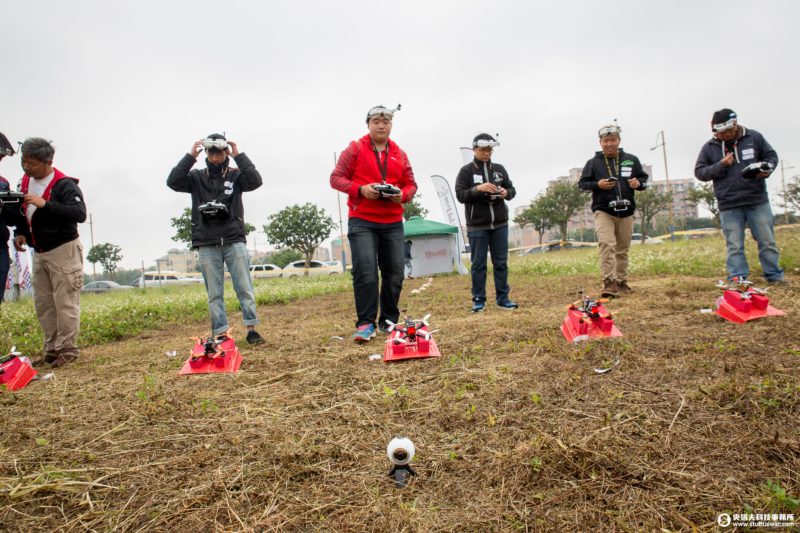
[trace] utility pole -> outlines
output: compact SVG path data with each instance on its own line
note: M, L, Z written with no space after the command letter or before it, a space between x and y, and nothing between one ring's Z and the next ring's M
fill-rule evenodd
M90 235L90 239L91 247L93 248L94 247L93 226L92 215L90 212L89 217ZM93 279L96 279L96 265L93 261L92 265L93 269Z
M674 231L675 229L673 221L673 200L671 196L671 188L669 178L667 159L665 135L662 129L657 135L657 142L660 135L662 141L650 149L652 151L659 147L662 147L665 170L666 189L668 194L670 195L668 218L669 231L671 235L671 240L674 240Z
M781 179L783 195L784 219L785 224L789 225L789 220L787 204L787 194L785 180L784 171L789 169L793 169L793 166L784 166L785 162L782 158L781 163Z
M342 215L339 191L336 191L338 212L339 214L340 238L341 249L341 253L342 273L346 272L346 257L344 236ZM334 152L334 166L336 166L338 160L336 152Z

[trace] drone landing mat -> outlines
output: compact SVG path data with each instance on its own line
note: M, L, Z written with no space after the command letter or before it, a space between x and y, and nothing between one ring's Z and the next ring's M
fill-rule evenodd
M402 344L402 345L394 345L392 338L386 340L383 362L390 362L404 360L436 357L440 357L441 354L434 339L427 340L428 350L419 352L417 343ZM403 348L401 351L399 347Z
M716 312L717 315L729 321L737 323L742 323L759 318L775 316L784 316L785 312L768 305L763 309L759 309L753 308L749 311L744 311L738 310L721 298L720 299Z
M622 337L623 335L619 329L614 325L607 331L593 326L591 322L586 323L587 327L585 333L575 329L572 319L568 315L562 323L561 328L562 333L567 341L573 343L584 340L609 337Z
M184 364L178 375L218 373L234 373L238 371L243 359L238 349L232 339L224 342L220 346L225 351L225 355L216 357L212 359L204 356L204 348L202 344L196 343L192 350L192 356ZM193 360L193 356L198 358Z
M15 357L0 366L0 385L5 385L5 390L14 391L21 389L27 385L38 373L30 364L18 357Z

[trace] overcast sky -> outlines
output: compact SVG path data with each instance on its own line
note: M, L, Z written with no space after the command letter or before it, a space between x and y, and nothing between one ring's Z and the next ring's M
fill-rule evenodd
M519 193L510 207L527 204L552 179L584 164L597 148L596 130L616 118L623 130L623 148L653 166L654 179L663 179L662 151L650 151L660 130L665 130L671 179L692 177L696 155L709 136L712 111L727 106L738 112L742 124L762 132L789 166L787 178L800 173L799 113L797 105L800 1L561 1L557 2L499 1L312 2L232 1L26 1L10 5L0 20L0 41L3 53L0 128L14 143L34 135L52 139L57 148L54 166L79 179L94 221L94 243L110 242L122 246L125 268L148 264L175 245L169 220L191 204L189 195L172 192L165 184L167 174L195 140L222 130L251 157L265 180L261 189L245 195L246 220L261 229L268 216L289 205L309 201L319 204L338 220L336 193L328 186L335 153L366 132L365 113L373 105L404 106L394 119L393 139L408 153L430 218L443 220L428 176L440 173L452 182L463 162L458 149L482 131L501 134L494 160L505 165ZM18 156L0 161L0 173L15 184L22 174ZM778 171L769 181L774 206L781 185ZM87 251L90 243L89 225L79 228ZM268 248L263 234L258 234L258 249Z

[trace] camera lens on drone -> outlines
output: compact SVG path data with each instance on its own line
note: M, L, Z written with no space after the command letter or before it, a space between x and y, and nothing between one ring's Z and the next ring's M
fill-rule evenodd
M393 456L396 461L401 462L406 461L408 457L408 452L404 449L398 449L394 451Z

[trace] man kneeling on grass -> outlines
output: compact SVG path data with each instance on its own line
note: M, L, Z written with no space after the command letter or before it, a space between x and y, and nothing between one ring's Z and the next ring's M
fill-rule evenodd
M212 324L212 334L216 336L226 332L229 328L224 301L224 267L226 264L243 313L243 322L248 331L246 339L249 344L259 344L265 341L254 328L258 322L254 292L246 243L242 198L242 192L255 190L262 185L262 177L248 157L239 151L237 145L220 134L212 134L207 138L196 141L167 178L167 185L175 191L191 193L192 203L192 247L198 249L200 265L208 296L208 303ZM207 155L205 169L192 169L198 155L205 148ZM229 168L229 154L233 156L238 168Z

